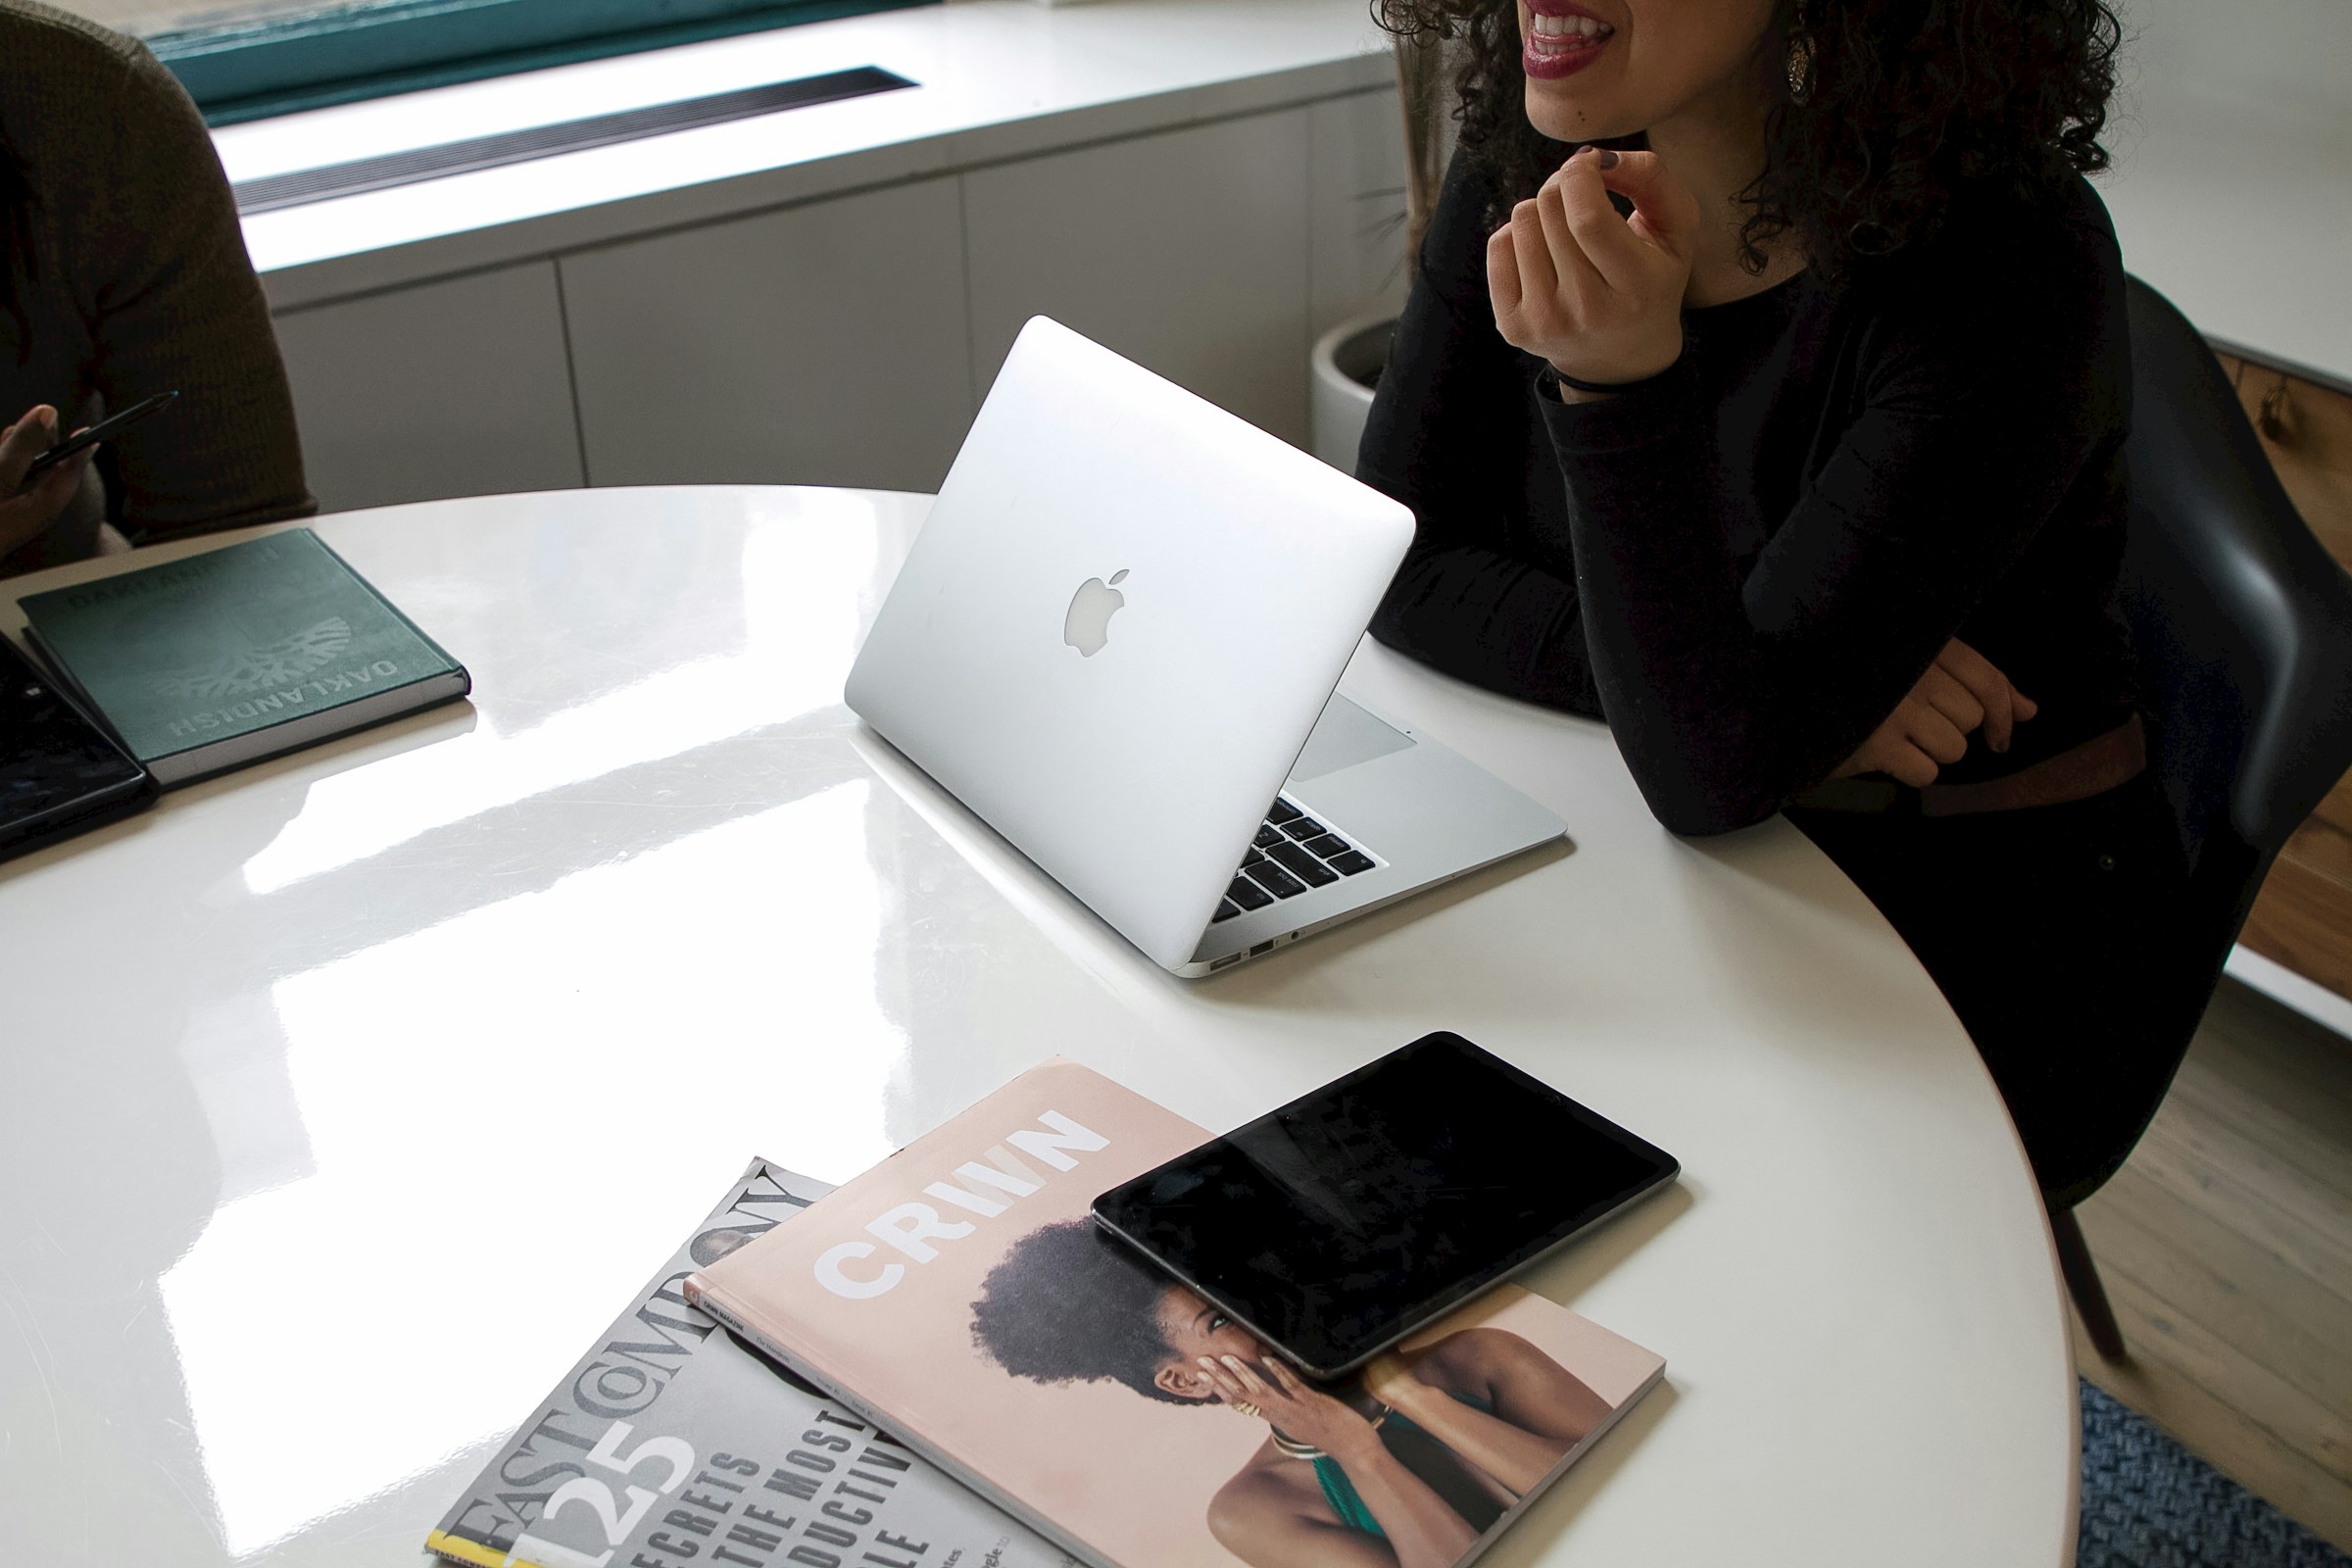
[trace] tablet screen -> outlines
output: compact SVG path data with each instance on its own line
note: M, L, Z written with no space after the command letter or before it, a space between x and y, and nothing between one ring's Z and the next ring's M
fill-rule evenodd
M1454 1034L1433 1034L1097 1199L1096 1218L1312 1375L1339 1376L1594 1222L1673 1179L1680 1168L1672 1156Z
M0 856L39 842L75 816L143 791L147 780L140 766L61 696L16 649L0 637Z

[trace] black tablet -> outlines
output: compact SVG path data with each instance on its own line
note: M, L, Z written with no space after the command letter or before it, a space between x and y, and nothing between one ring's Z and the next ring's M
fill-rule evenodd
M135 760L7 640L0 635L0 860L32 850L145 808L159 793L155 781Z
M1099 1197L1092 1209L1099 1225L1131 1245L1312 1377L1340 1377L1569 1239L1675 1179L1680 1164L1663 1151L1454 1034L1430 1034L1348 1076Z

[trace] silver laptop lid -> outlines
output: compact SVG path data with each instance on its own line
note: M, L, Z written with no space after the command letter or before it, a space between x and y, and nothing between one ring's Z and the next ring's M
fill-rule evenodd
M1154 960L1173 969L1189 961L1235 867L1315 721L1413 535L1409 509L1042 316L1026 324L989 394L848 678L847 702L863 719Z

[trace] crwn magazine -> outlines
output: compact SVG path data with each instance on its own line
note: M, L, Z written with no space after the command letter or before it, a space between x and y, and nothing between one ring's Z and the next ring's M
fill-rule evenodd
M1055 1059L1036 1069L686 1283L691 1299L1070 1551L1107 1568L1453 1568L1472 1559L1663 1374L1662 1358L1542 1298L1501 1286L1341 1385L1307 1386L1236 1325L1093 1229L1092 1198L1201 1143L1203 1130L1076 1063Z

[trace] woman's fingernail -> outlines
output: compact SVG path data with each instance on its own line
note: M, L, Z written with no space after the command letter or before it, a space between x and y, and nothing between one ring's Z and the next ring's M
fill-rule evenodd
M1605 149L1593 149L1595 154L1594 161L1596 167L1605 170L1616 168L1620 161L1618 152Z

